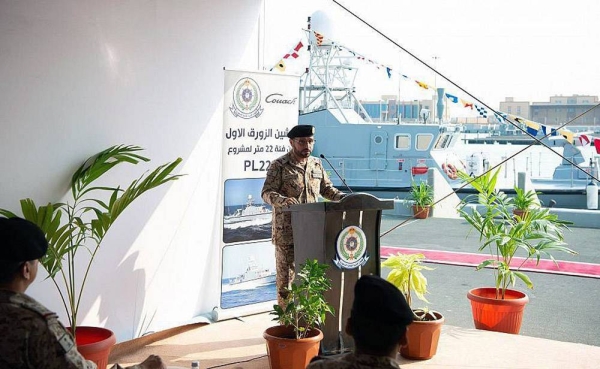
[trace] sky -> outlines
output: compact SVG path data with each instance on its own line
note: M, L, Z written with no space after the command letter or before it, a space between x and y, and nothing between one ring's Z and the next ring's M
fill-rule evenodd
M357 94L360 98L375 100L383 94L400 94L401 100L426 99L432 94L410 82L402 81L398 73L440 87L466 100L479 101L495 109L507 97L513 97L517 101L548 101L551 95L600 95L600 30L598 23L600 16L600 1L574 0L567 2L535 0L421 0L417 1L397 0L339 0L339 2L396 43L441 73L437 75L391 42L329 0L306 0L302 2L274 0L265 0L265 64L274 64L305 35L300 29L306 28L306 17L320 10L316 18L329 18L330 27L322 26L330 38L392 69L394 75L390 80L383 71L365 63L354 62L360 69L356 82ZM299 59L297 66L290 63L287 73L301 73L304 67Z

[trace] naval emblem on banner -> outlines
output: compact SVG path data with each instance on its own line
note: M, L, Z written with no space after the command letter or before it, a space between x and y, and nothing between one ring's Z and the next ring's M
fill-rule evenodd
M354 269L365 264L368 260L366 236L363 230L357 226L348 226L341 231L338 236L336 242L336 257L333 261L336 266L340 269Z
M261 93L258 84L251 78L246 77L239 80L236 84L233 90L233 99L232 104L229 108L234 117L239 117L245 119L258 118L264 110L261 106L260 102L261 100Z

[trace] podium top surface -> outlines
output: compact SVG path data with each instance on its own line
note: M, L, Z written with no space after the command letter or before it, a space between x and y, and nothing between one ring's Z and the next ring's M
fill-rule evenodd
M354 193L349 194L339 201L331 201L312 203L293 205L282 210L292 212L321 211L321 212L338 211L348 211L375 210L394 209L394 201L391 199L382 200L370 194L364 193Z

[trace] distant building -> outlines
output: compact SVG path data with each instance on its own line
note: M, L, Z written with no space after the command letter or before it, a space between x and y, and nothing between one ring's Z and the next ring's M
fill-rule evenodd
M514 101L514 97L506 97L504 102L500 102L500 106L499 110L504 113L516 115L524 118L531 119L530 114L530 101Z
M584 95L574 95L570 96L551 96L549 102L532 102L516 101L511 97L507 97L504 102L500 102L500 111L505 113L512 114L526 118L536 122L553 126L557 126L572 121L569 125L569 127L583 126L588 127L593 126L597 127L600 126L600 108L595 109L585 114L584 113L598 104L599 102L598 96Z

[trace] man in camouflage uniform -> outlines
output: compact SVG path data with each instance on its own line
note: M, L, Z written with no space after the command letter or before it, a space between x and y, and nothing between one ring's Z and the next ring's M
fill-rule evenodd
M55 369L96 369L96 364L83 358L77 350L71 335L59 321L58 316L24 293L36 277L38 269L38 259L45 255L48 245L44 234L35 224L20 218L0 218L0 333L0 369ZM144 362L129 368L142 369L166 369L159 356L151 355ZM121 368L117 363L112 369Z
M396 369L400 368L395 359L401 346L406 344L406 334L407 326L412 322L414 317L411 309L399 289L387 281L377 276L365 275L358 280L354 289L355 294L350 317L346 324L346 333L353 337L355 344L355 352L329 357L315 357L306 369Z
M290 284L294 277L294 246L291 222L291 214L282 210L294 204L317 202L319 196L336 201L342 198L346 195L334 187L331 182L319 159L311 156L314 145L314 137L315 128L311 125L297 125L289 131L288 135L291 151L270 163L261 194L264 201L273 206L272 235L272 241L275 246L277 290L278 305L285 307L285 299L287 295L284 289Z

